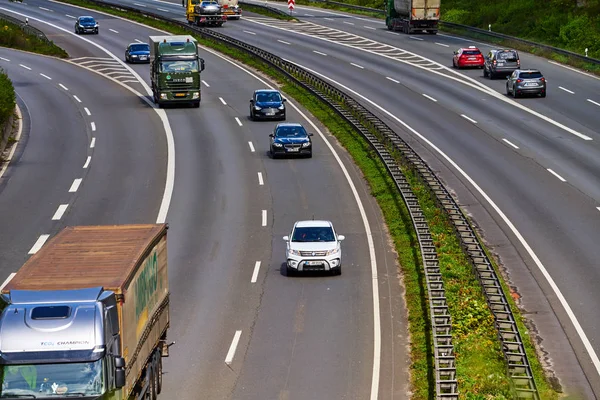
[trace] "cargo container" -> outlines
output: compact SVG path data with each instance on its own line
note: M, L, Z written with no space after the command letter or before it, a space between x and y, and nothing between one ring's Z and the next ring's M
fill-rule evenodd
M440 8L441 0L386 0L386 24L389 30L398 30L410 34L416 31L425 31L432 34L437 33L440 16Z

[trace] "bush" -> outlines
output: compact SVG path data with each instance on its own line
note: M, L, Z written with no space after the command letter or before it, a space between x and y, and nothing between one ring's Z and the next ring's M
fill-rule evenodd
M5 21L0 21L0 46L24 50L37 53L65 58L69 55L61 48L57 46L52 42L48 42L41 39L34 35L31 35L23 32L19 26Z
M0 68L0 127L3 127L13 113L15 108L16 100L14 88L10 80L4 71Z

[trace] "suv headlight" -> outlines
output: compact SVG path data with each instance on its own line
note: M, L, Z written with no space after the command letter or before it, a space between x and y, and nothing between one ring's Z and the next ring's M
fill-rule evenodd
M295 255L300 256L300 251L298 250L290 249L289 252L290 255Z
M311 142L306 142L302 144L302 147L309 147L311 146Z
M283 103L278 107L279 110L283 110L285 107Z
M326 250L326 256L329 256L337 253L341 250L340 249L338 246L337 248L328 250L327 252Z
M256 111L260 111L261 109L261 107L255 105L254 108Z

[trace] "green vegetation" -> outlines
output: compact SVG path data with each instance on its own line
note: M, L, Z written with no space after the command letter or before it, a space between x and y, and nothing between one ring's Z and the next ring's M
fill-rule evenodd
M1 68L0 70L0 143L3 139L1 136L3 134L5 125L8 121L10 117L15 111L16 100L14 88L11 81L6 74Z
M23 50L41 54L65 58L69 56L63 49L57 46L51 41L48 42L41 39L34 35L29 34L23 31L19 26L4 20L0 20L0 46Z
M300 103L313 115L320 120L348 151L362 171L373 195L381 209L396 249L406 290L406 300L409 313L409 329L411 337L411 371L413 398L418 400L433 398L435 384L432 372L433 362L425 280L416 238L408 212L383 164L369 145L357 132L322 101L302 87L296 84L270 65L237 49L228 47L218 42L197 37L200 44L214 49L261 71L278 83L282 91ZM438 253L446 287L448 303L452 314L454 344L456 349L458 378L460 383L461 398L470 400L507 399L512 397L502 354L493 324L493 318L486 304L478 282L445 213L436 204L431 194L406 165L402 167L407 176L427 218ZM178 26L139 15L92 4L84 0L62 0L65 2L104 11L140 22L156 28L178 34L188 34L186 30ZM523 335L534 371L541 398L551 400L559 398L546 381L527 335ZM517 313L522 335L525 329ZM512 302L513 310L517 310Z

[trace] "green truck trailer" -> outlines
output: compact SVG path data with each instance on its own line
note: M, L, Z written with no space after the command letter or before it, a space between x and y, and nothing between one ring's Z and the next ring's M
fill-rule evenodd
M199 107L201 99L201 73L204 69L204 60L199 57L197 42L192 36L184 35L180 36L149 36L150 56L151 83L154 101L159 107L166 104L191 104L195 107Z

